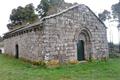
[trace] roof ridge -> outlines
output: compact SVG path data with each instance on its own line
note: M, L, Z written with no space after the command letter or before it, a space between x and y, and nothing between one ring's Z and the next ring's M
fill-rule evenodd
M87 5L83 4L77 4L75 5L74 5L68 8L63 10L60 12L47 16L42 18L41 21L43 21L43 20L51 18L57 16L70 10L74 8L79 6L83 6L89 9L90 13L91 11L93 15L103 24L106 29L107 27L105 25L96 15Z
M81 5L85 5L83 4L78 4L74 5L70 7L59 12L48 16L42 18L41 20L48 19L55 16L59 15L68 11L71 9L72 9Z

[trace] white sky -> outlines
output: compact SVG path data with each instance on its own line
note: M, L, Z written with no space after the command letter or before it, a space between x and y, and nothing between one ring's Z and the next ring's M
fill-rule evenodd
M39 4L40 0L4 0L0 2L0 11L1 9L0 16L0 35L2 35L8 31L7 27L6 26L6 25L9 21L9 16L11 12L12 9L17 7L20 6L25 6L26 4L33 3L35 7ZM104 9L111 10L111 5L116 3L120 0L64 0L67 2L72 3L76 2L81 4L85 4L90 7L93 11L94 12L97 14L103 11ZM114 33L114 35L112 36L111 37L113 37L113 38L114 43L118 43L118 32L116 26L116 24L115 23L111 23L110 25L112 28L112 33ZM110 41L110 37L111 36L108 36L108 40ZM110 33L110 29L108 29L108 33ZM106 24L107 26L109 25L107 24Z

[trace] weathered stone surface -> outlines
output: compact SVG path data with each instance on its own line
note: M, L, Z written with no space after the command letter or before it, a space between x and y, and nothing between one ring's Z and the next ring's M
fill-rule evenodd
M84 43L85 53L84 52L86 61L87 60L91 58L96 59L101 59L107 57L108 57L108 49L106 32L106 28L105 26L95 15L87 6L83 5L79 5L77 4L59 13L45 17L43 22L43 26L42 30L36 30L12 37L4 39L5 53L16 56L15 55L16 53L15 45L18 44L19 46L19 57L27 59L33 61L38 61L43 60L48 61L53 59L57 60L56 59L60 60L60 62L64 62L70 60L70 59L75 60L77 60L77 46L78 40L83 40L85 44ZM39 27L41 26L36 26Z

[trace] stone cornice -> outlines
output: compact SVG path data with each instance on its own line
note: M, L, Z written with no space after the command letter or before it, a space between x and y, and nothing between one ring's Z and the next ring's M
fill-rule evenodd
M4 34L4 39L5 39L16 36L26 33L33 31L36 31L41 29L43 25L42 21L40 21L33 24L25 25L24 25L21 27L16 29Z

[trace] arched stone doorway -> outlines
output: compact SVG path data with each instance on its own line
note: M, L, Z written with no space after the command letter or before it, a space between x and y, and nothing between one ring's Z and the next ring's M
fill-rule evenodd
M17 58L18 60L19 56L19 48L18 44L16 44L15 49L15 58Z
M77 37L78 35L77 40L77 60L79 61L83 60L87 60L91 59L92 55L92 47L91 38L92 38L91 34L89 30L85 28L86 29L83 29L79 31L78 32Z

